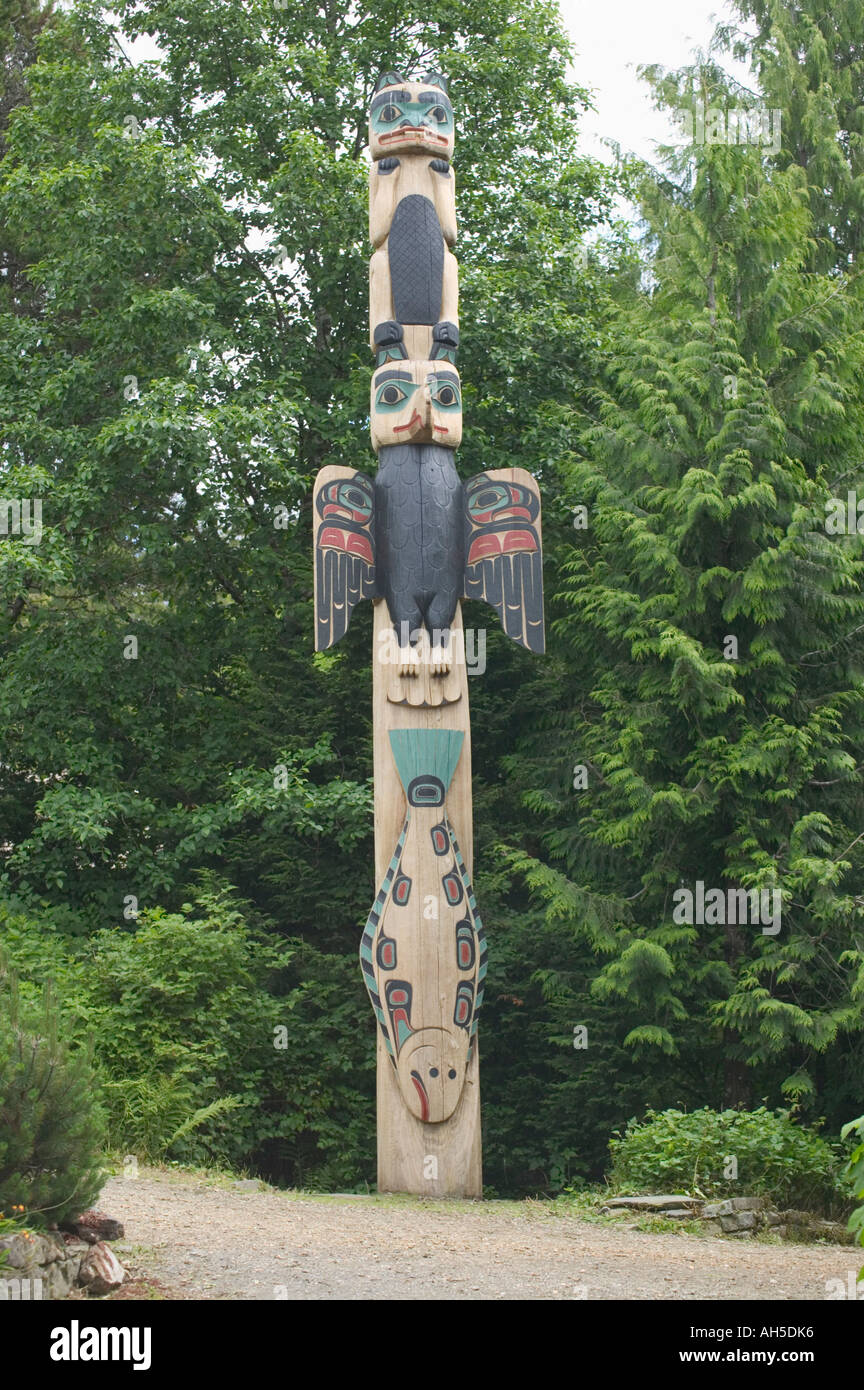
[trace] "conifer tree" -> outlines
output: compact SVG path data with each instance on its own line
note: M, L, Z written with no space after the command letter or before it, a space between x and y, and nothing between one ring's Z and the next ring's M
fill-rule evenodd
M776 161L780 168L798 167L805 175L813 223L814 244L810 263L818 270L853 269L864 244L864 10L858 0L735 0L734 6L743 21L743 29L734 24L721 26L716 36L718 47L725 47L751 63L765 104L782 114L782 138Z
M576 716L562 719L572 761L586 768L587 782L574 792L574 820L548 831L547 845L564 872L521 858L530 881L583 933L600 961L592 992L617 1002L633 1022L626 1044L642 1053L700 1050L709 1087L712 1054L723 1057L723 1080L705 1100L735 1105L759 1096L811 1098L830 1076L833 1097L864 1054L861 748L864 720L860 633L864 628L861 537L826 531L826 502L860 474L862 318L855 290L811 266L816 234L804 169L790 161L783 168L759 147L708 143L666 150L664 170L643 178L641 204L652 254L650 291L623 306L611 333L616 343L571 468L570 501L587 507L588 527L577 535L554 629L584 670ZM712 909L700 923L676 915L676 890L699 884L719 890L778 890L782 922L742 922ZM649 71L659 102L681 110L695 101L726 110L739 107L743 96L713 63L674 75Z
M14 1207L23 1210L23 1219L32 1224L51 1225L87 1209L98 1195L104 1177L100 1161L105 1128L94 1092L94 1079L87 1053L82 1048L72 1052L58 1036L56 1012L50 987L45 990L41 1011L27 1013L20 1002L15 979L0 967L0 1210L10 1213Z

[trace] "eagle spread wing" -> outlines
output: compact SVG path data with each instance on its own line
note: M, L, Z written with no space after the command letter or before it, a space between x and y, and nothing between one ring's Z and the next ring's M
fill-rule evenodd
M543 604L541 519L540 497L536 482L526 470L513 468L493 470L476 475L465 484L465 597L482 599L497 610L506 634L518 643L537 653L545 651Z
M365 474L344 467L330 464L317 474L314 492L316 530L315 539L315 614L316 650L325 650L341 639L346 632L354 606L362 600L376 596L376 580L373 483Z

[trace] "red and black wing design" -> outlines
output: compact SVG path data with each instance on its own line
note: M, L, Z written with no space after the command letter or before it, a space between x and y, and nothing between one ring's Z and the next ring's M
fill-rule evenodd
M541 504L537 483L526 470L515 468L488 471L475 476L465 484L465 597L481 599L498 610L506 635L537 654L545 651L542 568Z
M315 532L315 612L316 650L325 650L341 639L347 630L353 608L359 601L376 596L373 483L365 474L331 464L319 471L314 490Z

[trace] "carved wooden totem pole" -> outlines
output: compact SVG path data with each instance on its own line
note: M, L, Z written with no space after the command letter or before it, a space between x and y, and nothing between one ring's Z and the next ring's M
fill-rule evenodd
M456 239L453 113L444 77L431 72L414 81L390 71L377 84L370 111L370 339L376 363L371 386L370 423L378 465L374 479L339 465L322 468L314 484L316 649L325 649L343 637L356 602L374 599L373 691L376 877L380 887L362 937L359 960L378 1026L378 1187L380 1191L469 1197L482 1195L477 1026L486 970L486 941L472 886L471 766L468 697L460 598L482 598L496 609L509 637L536 652L544 650L540 500L536 481L522 468L492 470L461 482L454 457L461 439L462 401L458 370L458 268L451 248Z

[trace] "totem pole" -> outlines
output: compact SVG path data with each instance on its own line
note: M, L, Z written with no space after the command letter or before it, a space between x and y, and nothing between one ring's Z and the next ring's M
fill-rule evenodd
M481 598L495 608L509 637L537 653L544 650L540 500L536 481L522 468L497 469L460 481L454 454L461 440L462 400L458 370L458 268L451 249L456 239L453 114L444 77L433 71L414 81L389 71L377 83L370 110L370 339L375 358L370 407L371 437L379 461L375 479L335 464L321 469L314 484L316 649L324 650L343 637L356 602L374 600L373 691L376 879L381 885L360 943L360 963L378 1026L378 1190L468 1198L482 1195L477 1025L486 971L486 943L472 885L471 762L467 680L460 598Z

